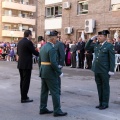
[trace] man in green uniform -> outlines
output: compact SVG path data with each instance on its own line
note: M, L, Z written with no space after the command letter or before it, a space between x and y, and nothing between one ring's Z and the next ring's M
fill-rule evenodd
M63 75L63 74L58 66L57 59L56 51L54 47L54 45L56 42L56 34L57 36L56 32L51 32L46 34L48 34L48 42L41 48L39 56L39 62L40 72L40 76L42 81L41 82L41 91L40 108L40 114L48 114L54 112L54 115L55 117L60 116L64 116L68 114L66 112L62 112L60 105L60 99L59 90L58 77L64 76ZM49 111L47 108L48 95L49 89L52 96L54 111Z
M57 52L57 58L58 66L62 71L63 65L64 67L65 55L65 49L64 45L61 41L57 40L55 46L55 48ZM61 96L61 79L62 78L58 77L59 89L59 93ZM57 32L56 30L55 32Z
M92 67L92 71L94 72L96 84L97 84L97 87L99 99L99 105L95 107L98 108L101 110L105 109L109 107L109 99L110 91L109 80L111 75L114 75L115 59L115 53L113 45L109 43L105 40L107 40L107 34L109 34L109 31L108 30L104 30L100 32L99 32L98 36L95 36L90 39L87 43L85 47L88 50L94 50L95 56L95 57ZM96 37L98 38L98 42L96 44L92 45L91 44L94 39L96 39Z

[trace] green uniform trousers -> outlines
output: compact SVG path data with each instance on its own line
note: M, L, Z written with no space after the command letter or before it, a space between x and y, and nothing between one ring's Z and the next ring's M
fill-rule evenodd
M106 106L108 106L109 102L110 90L109 81L110 75L109 74L101 73L95 73L95 79L97 86L98 93L99 99L99 105Z
M40 104L40 111L45 111L47 107L48 95L49 90L50 92L52 97L54 112L54 114L60 113L61 111L60 101L59 88L58 80L56 79L50 79L42 78L41 89L41 97L40 101L41 99Z

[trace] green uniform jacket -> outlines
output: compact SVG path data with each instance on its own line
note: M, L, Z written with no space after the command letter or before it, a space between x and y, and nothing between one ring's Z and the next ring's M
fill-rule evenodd
M85 49L88 50L94 50L95 57L92 67L92 71L96 73L108 73L109 71L114 72L115 64L115 53L113 45L111 43L105 42L101 47L100 44L98 42L93 45L91 45L92 41L93 40L89 40L86 44Z
M57 58L55 57L57 57L55 48L53 46L50 42L46 43L40 50L39 57L39 61L40 73L39 74L41 78L55 79L59 77L57 76L60 76L62 72L61 71L58 67ZM41 62L49 62L52 64L50 65L41 65Z
M65 56L65 51L64 44L62 42L58 41L57 41L55 45L55 48L57 52L57 60L59 65L64 66Z

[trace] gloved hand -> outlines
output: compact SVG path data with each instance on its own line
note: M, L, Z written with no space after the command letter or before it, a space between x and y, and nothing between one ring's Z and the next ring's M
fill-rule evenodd
M114 72L109 71L109 73L108 73L110 76L114 75Z
M58 68L62 68L64 66L58 65Z
M97 35L96 35L92 37L91 40L95 40L97 37Z
M63 72L62 74L58 77L63 77Z

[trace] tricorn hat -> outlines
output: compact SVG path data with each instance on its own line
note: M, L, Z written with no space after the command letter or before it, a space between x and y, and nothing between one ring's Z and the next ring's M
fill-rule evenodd
M46 31L46 35L51 36L57 36L58 34L59 33L55 30L53 31Z
M98 35L102 35L102 31L100 31L99 30Z
M102 33L102 35L106 35L106 36L111 33L107 30L103 30Z

